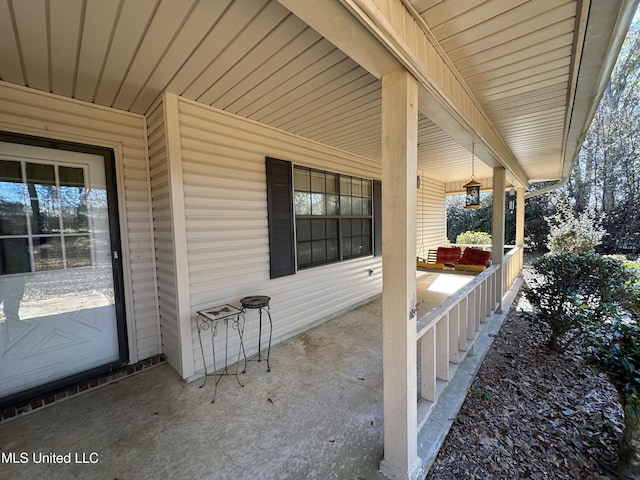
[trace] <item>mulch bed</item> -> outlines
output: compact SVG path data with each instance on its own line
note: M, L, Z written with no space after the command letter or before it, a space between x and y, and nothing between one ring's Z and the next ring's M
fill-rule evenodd
M544 480L555 479L598 480L623 478L615 472L618 443L624 427L622 410L615 390L603 376L597 376L573 354L556 355L547 349L544 336L518 313L531 307L521 295L514 303L483 364L427 478L432 480L489 479L519 479Z

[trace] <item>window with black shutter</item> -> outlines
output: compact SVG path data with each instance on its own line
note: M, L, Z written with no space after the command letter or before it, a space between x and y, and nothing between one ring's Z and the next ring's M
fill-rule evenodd
M267 157L267 179L269 222L269 236L271 260L271 278L292 274L297 270L358 257L381 254L381 182L299 166L293 166L290 162Z
M373 180L373 201L374 223L374 255L378 256L382 255L382 191L381 182Z
M277 278L295 273L294 228L292 186L292 167L291 162L270 158L266 158L267 193L270 255L270 278Z

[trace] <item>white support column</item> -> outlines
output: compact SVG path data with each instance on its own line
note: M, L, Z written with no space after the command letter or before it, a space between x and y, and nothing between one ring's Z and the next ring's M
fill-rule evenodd
M505 199L506 177L506 171L504 167L495 167L493 171L493 199L492 222L492 260L493 264L502 266L504 255L505 217ZM502 298L504 291L503 281L499 280L499 286L498 299ZM501 300L499 300L496 310L497 313L502 313L501 304ZM501 271L499 276L503 279L503 272Z
M416 302L416 281L415 272L416 250L416 190L417 156L418 88L417 80L406 71L397 71L382 77L382 228L383 250L383 339L384 457L380 464L381 473L392 479L416 480L422 471L421 461L417 454L417 350L416 317L409 318Z
M524 193L525 189L521 187L516 189L516 246L523 247L524 245L524 234L525 212L525 202Z

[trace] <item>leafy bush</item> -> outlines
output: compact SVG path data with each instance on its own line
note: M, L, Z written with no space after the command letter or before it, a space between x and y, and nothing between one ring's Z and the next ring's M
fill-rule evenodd
M637 269L626 267L633 277L619 290L618 303L611 303L607 318L600 324L599 328L594 328L590 331L588 340L589 346L585 359L593 368L596 373L604 373L616 389L624 412L625 426L618 453L618 469L625 478L640 478L640 451L637 447L640 443L640 342L639 310L640 300L640 276Z
M637 320L640 318L640 263L636 262L624 261L625 267L630 271L630 279L625 286L621 293L621 296L619 300L622 307L629 311Z
M595 251L595 246L601 243L602 238L606 232L602 227L602 221L593 207L589 207L580 214L576 214L570 205L561 197L555 199L556 214L545 218L549 225L548 246L551 253L567 252L572 253L591 253Z
M466 231L466 232L459 234L456 239L457 244L477 244L484 245L491 244L492 242L490 234L485 232L479 231Z
M531 322L547 334L550 349L557 352L562 352L577 342L582 340L591 328L609 315L610 303L621 297L620 291L627 283L631 277L631 273L620 260L601 256L596 254L556 253L538 259L533 264L535 274L528 284L523 287L523 292L535 310L529 317Z
M603 324L600 329L595 330L590 333L588 352L585 358L588 364L594 367L595 373L604 373L617 390L623 407L629 407L633 415L638 417L638 407L640 400L640 329L636 320L615 315L611 321Z

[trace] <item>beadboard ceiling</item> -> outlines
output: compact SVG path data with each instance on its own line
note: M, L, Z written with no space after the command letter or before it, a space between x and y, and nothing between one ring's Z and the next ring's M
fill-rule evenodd
M144 115L164 90L376 160L381 156L381 80L362 67L275 0L0 0L0 78L4 81ZM530 179L556 179L563 175L571 115L574 110L586 16L582 11L589 1L571 0L404 0L422 19ZM453 182L470 177L470 146L460 145L424 116L419 117L419 170L426 176ZM594 0L614 18L621 2L614 0ZM476 161L476 177L490 177L492 169ZM593 64L602 63L604 58L593 58Z

